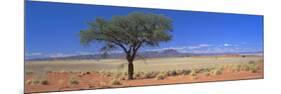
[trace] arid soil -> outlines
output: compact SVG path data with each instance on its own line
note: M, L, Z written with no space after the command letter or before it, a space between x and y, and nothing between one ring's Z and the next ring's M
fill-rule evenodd
M123 87L134 86L155 85L167 84L186 83L202 82L211 81L220 81L231 80L252 79L259 79L263 78L263 69L261 69L255 72L247 71L243 71L235 72L227 70L223 70L221 74L215 75L208 75L201 73L196 74L198 75L184 75L168 76L163 79L149 78L141 79L127 80L125 79L121 80L116 84L112 84L113 77L101 75L100 73L94 72L89 72L81 74L82 73L64 72L53 72L47 73L46 77L44 77L47 82L38 81L39 84L32 84L30 81L34 78L32 74L27 75L25 79L25 93L42 92L64 91L69 90L74 90L95 89L102 88Z

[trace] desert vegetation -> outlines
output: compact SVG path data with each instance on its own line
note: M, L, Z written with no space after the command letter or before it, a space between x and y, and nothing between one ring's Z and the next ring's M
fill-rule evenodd
M132 86L147 85L164 84L171 83L185 83L194 82L211 81L228 80L256 78L263 78L263 62L262 58L258 56L246 57L227 57L221 56L220 59L214 59L215 57L190 57L170 58L166 59L162 58L154 59L156 58L148 59L149 65L140 60L136 60L137 67L135 72L133 76L135 80L128 80L128 74L126 67L118 67L123 64L122 60L106 60L102 63L88 63L85 61L79 61L81 66L90 66L88 67L77 67L76 62L74 61L34 61L26 63L27 70L25 76L26 74L25 84L29 92L39 92L45 90L40 90L35 88L42 87L49 87L51 88L44 91L48 91L71 90L80 89L103 88L116 87ZM52 67L52 64L59 64L59 69L56 67ZM182 81L176 80L172 80L178 78L182 79ZM151 68L154 66L159 66L156 68ZM176 62L169 62L169 60L174 61ZM88 62L92 62L90 59ZM77 68L71 68L75 66Z

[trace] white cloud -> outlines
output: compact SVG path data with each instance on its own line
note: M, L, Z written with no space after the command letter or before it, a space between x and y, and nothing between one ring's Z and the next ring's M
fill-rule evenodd
M207 44L200 44L197 46L202 47L208 47L213 45Z
M33 52L31 53L27 53L24 55L29 56L39 56L43 54L39 52Z
M222 45L226 47L231 46L231 44L226 43Z
M54 54L50 54L49 57L63 57L74 56L76 54L71 54L59 53L52 53Z
M98 52L94 53L96 52L84 51L77 51L77 55L85 55L98 54Z
M190 46L186 47L190 50L197 49L204 48L212 46L213 45L207 44L198 44L200 45Z
M170 49L179 50L177 51L186 49L186 47L184 46L180 46L182 47L169 47L163 48L151 49L145 50L148 51L162 51Z

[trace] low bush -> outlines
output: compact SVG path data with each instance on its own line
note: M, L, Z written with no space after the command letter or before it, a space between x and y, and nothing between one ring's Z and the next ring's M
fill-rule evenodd
M191 70L190 75L192 76L196 76L197 74L196 70Z
M40 83L40 80L38 79L30 79L26 81L26 84L31 85L35 85Z
M144 78L155 78L158 73L156 72L148 72L144 74Z
M79 83L79 81L77 80L70 80L70 84L73 85L78 85Z
M26 80L26 84L30 85L34 82L32 80Z
M91 74L91 72L86 72L87 75Z
M79 80L74 77L72 77L69 79L69 83L72 85L78 85L79 84Z
M34 73L32 72L28 71L30 72L25 72L26 75L30 75Z
M210 72L205 72L204 75L206 76L210 76Z
M159 73L156 77L157 80L161 80L165 79L166 75L163 73Z
M222 70L217 69L213 71L212 74L215 75L221 75L222 74Z
M249 61L248 64L256 64L256 62L254 61Z
M240 72L241 70L242 65L238 64L237 66L236 64L232 70L234 72Z
M122 85L122 84L119 80L115 79L114 78L111 82L112 85Z
M250 66L250 69L249 70L253 73L257 73L259 69L258 65L254 65Z
M191 72L191 70L183 70L183 75L189 75Z
M177 73L174 69L173 71L169 71L168 74L170 76L176 76L177 74Z
M141 78L143 74L142 72L138 72L134 74L134 77L137 78Z
M49 85L49 81L47 80L41 80L41 84L44 85Z
M127 78L127 76L120 76L119 79L122 80L126 80Z
M34 84L39 84L40 82L40 80L35 79L31 82Z
M176 75L180 75L184 74L184 70L176 70Z

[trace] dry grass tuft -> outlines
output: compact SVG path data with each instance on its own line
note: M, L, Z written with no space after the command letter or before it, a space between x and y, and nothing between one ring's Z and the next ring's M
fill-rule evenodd
M72 85L78 85L79 84L79 80L75 77L71 77L69 80L69 83Z
M115 79L114 78L111 82L112 85L122 85L122 84L119 80Z
M222 70L218 69L215 70L211 73L214 75L221 75L222 74Z
M166 78L167 74L163 73L159 73L156 77L157 80L162 80Z
M196 76L197 74L196 70L191 70L190 75L192 76Z

